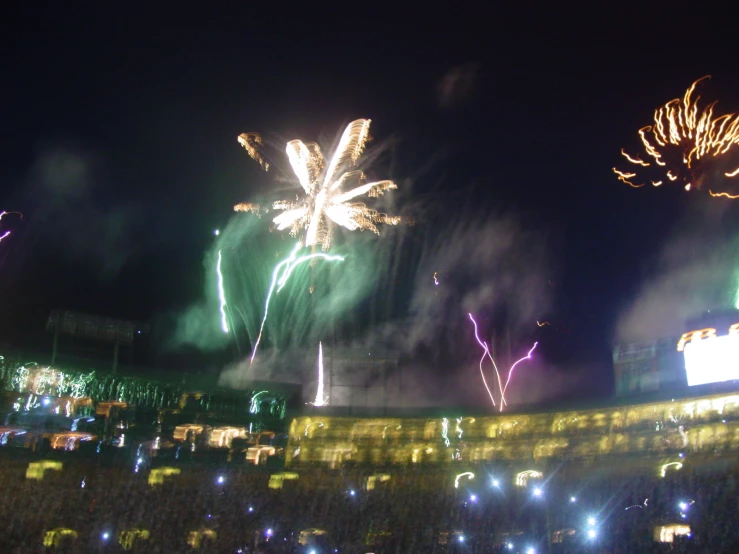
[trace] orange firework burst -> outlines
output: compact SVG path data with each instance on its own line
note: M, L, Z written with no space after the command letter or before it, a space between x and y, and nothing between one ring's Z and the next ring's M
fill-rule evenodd
M726 114L718 116L714 114L715 102L699 108L700 94L695 94L696 86L711 77L705 76L693 83L681 99L674 99L654 111L654 123L638 130L646 157L630 155L622 149L622 155L635 166L633 170L624 171L612 168L619 180L635 188L640 188L649 182L654 186L659 186L666 182L678 182L687 190L702 188L709 176L713 182L739 176L739 167L725 171L729 155L739 143L739 114ZM657 166L665 177L647 181L637 180L637 170ZM708 190L713 197L739 198L739 195Z

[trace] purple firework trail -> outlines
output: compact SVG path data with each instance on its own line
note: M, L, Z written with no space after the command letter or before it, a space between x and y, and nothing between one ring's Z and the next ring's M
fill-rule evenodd
M485 387L487 391L494 406L496 406L495 400L493 395L486 381L482 367L482 364L484 360L486 355L490 356L489 350L487 344L482 341L479 336L478 331L478 327L477 323L471 313L468 313L469 317L472 322L474 327L475 337L477 341L483 349L483 353L479 363L479 367L481 376ZM497 373L497 367L496 370Z
M528 354L524 357L515 362L511 367L509 371L505 386L502 390L504 395L506 391L510 381L511 377L516 366L520 363L526 360L530 360L534 350L537 346L539 342L535 342L531 349L529 350ZM502 405L501 410L502 412Z
M475 337L478 343L483 349L483 353L479 363L479 367L483 382L488 393L493 403L493 406L496 406L493 394L487 384L482 366L482 364L486 356L489 358L495 370L498 381L501 397L500 411L502 412L507 403L505 396L508 387L514 370L521 362L531 359L533 352L539 343L537 341L529 351L526 356L516 361L511 367L508 373L505 386L502 385L499 372L496 364L491 354L487 343L481 340L479 336L477 323L471 313L467 314L474 325Z

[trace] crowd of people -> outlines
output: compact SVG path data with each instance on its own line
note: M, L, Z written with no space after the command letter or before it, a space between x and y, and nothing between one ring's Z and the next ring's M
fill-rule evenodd
M55 454L63 466L44 470L42 479L27 472L29 464L50 457L5 447L0 450L0 520L5 523L0 540L0 551L10 553L49 552L231 552L373 553L480 552L542 553L551 552L739 552L739 531L733 521L737 500L737 478L730 467L709 471L701 464L689 464L661 476L658 472L612 473L595 464L589 470L569 468L565 462L517 487L514 470L502 467L421 466L385 468L301 469L283 480L270 477L290 469L256 467L243 463L184 461L157 483L150 483L151 471L166 462L140 459L116 460L74 453ZM658 542L660 525L683 525L671 542Z

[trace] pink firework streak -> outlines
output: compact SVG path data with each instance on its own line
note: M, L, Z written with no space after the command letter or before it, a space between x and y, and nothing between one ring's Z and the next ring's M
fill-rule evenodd
M504 395L510 382L513 372L516 366L523 361L530 360L533 352L537 346L539 342L535 342L531 349L529 350L528 354L524 357L515 362L511 367L509 371L505 387L501 390L504 397ZM502 404L501 406L501 412L502 410Z
M9 212L3 211L1 212L0 213L0 220L2 220L3 216L11 214L15 214L20 216L21 220L24 216L19 212ZM8 230L0 236L0 241L1 241L7 237L12 233Z
M487 384L482 366L482 364L486 356L489 358L495 370L501 395L500 411L503 411L504 406L508 406L505 398L505 394L509 385L514 370L522 361L530 360L533 352L539 343L536 341L526 356L516 361L509 370L505 386L502 385L500 374L495 361L486 342L482 341L479 336L477 323L471 313L468 315L474 326L475 333L475 337L478 343L483 349L483 353L479 363L479 367L483 382L494 406L497 406L493 395Z
M478 331L478 326L474 318L470 312L469 317L472 322L474 327L475 337L477 341L483 349L483 353L479 363L479 368L484 385L494 406L497 406L493 395L486 381L482 365L482 364L487 355L492 360L487 344L480 339ZM500 387L500 378L498 374L499 385ZM496 366L496 374L498 373ZM494 361L493 363L495 367ZM503 403L504 399L502 399Z

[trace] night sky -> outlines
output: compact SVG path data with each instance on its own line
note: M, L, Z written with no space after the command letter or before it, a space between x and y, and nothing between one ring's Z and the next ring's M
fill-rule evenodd
M589 384L606 394L611 386L607 368L619 313L633 301L668 241L693 212L705 210L710 199L669 187L633 190L616 180L610 169L621 162L620 147L637 145L636 129L649 123L654 107L682 94L694 79L711 73L710 94L725 111L739 109L736 33L728 18L697 4L672 2L667 16L642 7L587 3L587 9L528 9L525 4L444 3L441 8L378 9L364 3L330 11L277 9L268 13L246 9L220 13L150 7L136 14L127 6L80 12L62 5L5 16L1 58L0 209L22 211L24 220L6 216L2 224L13 233L0 247L0 341L32 348L49 344L43 327L50 309L61 308L144 321L186 306L203 294L203 256L217 229L232 217L232 206L268 189L271 182L236 143L237 134L248 131L286 138L331 137L352 118L371 117L373 137L391 143L390 177L412 190L412 199L426 214L469 213L511 215L546 237L551 259L554 303L543 315L557 328L545 342L545 354L556 364L592 364L598 374ZM729 227L739 208L723 203L718 219Z

